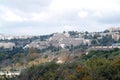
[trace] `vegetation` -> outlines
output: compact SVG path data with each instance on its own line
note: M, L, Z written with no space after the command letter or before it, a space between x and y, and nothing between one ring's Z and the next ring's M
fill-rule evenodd
M66 62L63 64L58 64L54 62L47 63L41 64L34 66L28 68L24 70L23 71L19 77L12 79L13 80L120 80L120 50L116 48L116 49L109 51L92 51L87 55L83 54L80 58L74 58L74 60Z
M86 49L87 49L91 46L99 45L104 46L112 45L114 43L120 42L120 39L117 41L113 39L112 40L112 36L103 36L101 39L101 36L96 34L96 35L93 36L89 34L90 33L86 31L83 35L83 33L79 33L75 31L69 31L70 36L75 38L79 36L79 34L82 34L81 38L82 37L84 37L86 39L92 39L92 45L89 46L88 44L81 44L77 46L72 46L74 45L68 46L64 49L63 48L64 53L60 47L56 47L51 44L50 45L50 46L44 49L28 48L30 49L23 49L23 46L35 40L38 40L43 41L47 39L52 36L53 36L53 34L44 36L35 37L28 39L21 39L3 40L6 42L14 42L17 46L12 49L7 49L1 48L0 51L0 67L1 71L6 66L10 67L14 65L15 68L26 66L24 67L28 67L22 71L20 75L20 76L12 78L10 80L120 80L120 51L117 47L113 50L103 50L90 51L89 54L81 54L82 53L85 53ZM61 64L57 64L56 62L61 56L59 55L62 55L62 57L65 62L66 63ZM59 57L54 58L51 63L45 60L52 58L51 56L57 56L56 55ZM72 55L73 52L75 54L71 57L69 54ZM106 33L109 31L107 30L103 32ZM8 80L7 78L5 76L5 80ZM79 56L77 53L80 53L80 54ZM66 60L64 60L68 58L70 59ZM3 78L0 80L4 80ZM67 52L68 53L68 57L67 54ZM61 53L63 54L58 54ZM47 52L48 50L48 54Z

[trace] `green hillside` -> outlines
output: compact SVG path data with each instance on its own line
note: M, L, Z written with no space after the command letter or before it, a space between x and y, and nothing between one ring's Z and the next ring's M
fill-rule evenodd
M73 59L75 60L65 62L64 64L57 64L54 62L46 63L30 67L24 70L23 71L20 76L13 79L11 80L120 80L120 50L118 49L113 49L115 50L107 51L90 51L90 52L88 55L84 55L84 54L79 58L77 57Z

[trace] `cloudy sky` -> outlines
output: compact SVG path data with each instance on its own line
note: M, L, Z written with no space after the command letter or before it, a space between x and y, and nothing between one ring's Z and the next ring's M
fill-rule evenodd
M120 25L120 0L0 0L0 33L4 34L17 35L39 35L52 33L57 32L68 31L72 30L79 31L101 31L108 28L113 27L119 27Z

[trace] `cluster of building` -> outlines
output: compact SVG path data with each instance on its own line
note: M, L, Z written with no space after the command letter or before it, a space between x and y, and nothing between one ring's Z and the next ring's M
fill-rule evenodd
M30 43L25 45L24 48L24 49L27 48L31 48L44 49L50 46L50 44L46 41L42 41L36 40Z
M120 46L93 46L88 49L90 50L113 50L115 48L119 48L120 50Z
M117 28L113 27L111 28L110 29L109 27L108 32L102 32L98 34L102 37L105 36L111 36L113 38L111 39L118 40L120 39L120 27L115 27Z
M111 39L113 39L117 41L120 40L120 27L116 28L112 28L108 29L105 33L104 31L102 32L92 32L90 33L86 32L80 33L76 35L72 36L67 32L63 33L54 33L53 36L52 36L49 38L43 41L39 40L36 40L38 39L31 41L33 42L28 41L30 42L26 43L27 44L21 47L28 48L32 48L43 49L48 47L52 45L52 46L56 47L60 47L64 49L64 48L69 47L72 45L73 46L78 46L82 44L83 45L87 45L85 44L89 45L93 45L91 43L91 41L95 39L99 44L98 40L102 39L108 36L111 36ZM0 40L5 40L5 39L9 40L14 39L25 39L34 37L32 36L8 36L0 35ZM15 47L15 43L9 42L4 43L6 42L0 42L0 47L9 48ZM96 35L96 39L94 38Z
M0 76L4 76L8 78L12 78L20 75L20 72L18 71L10 72L12 71L0 71Z
M5 40L18 39L23 39L32 38L33 36L26 35L22 36L18 36L6 35L0 34L0 40Z
M23 48L31 48L31 47L40 49L47 48L47 47L52 45L52 46L56 47L60 47L63 48L63 49L72 45L73 46L77 46L81 44L86 44L90 45L91 44L91 40L82 38L80 37L76 38L72 38L69 34L65 33L55 33L54 35L45 41L41 41L37 40L39 41L34 41L29 44L28 44Z
M99 35L98 39L101 39L106 36L111 36L111 38L115 40L119 40L120 39L120 35L119 32L109 32L105 33L101 32L102 33L93 33L93 35Z
M112 27L108 29L110 32L119 32L120 31L120 27Z
M9 42L0 42L0 48L8 48L9 49L15 47L15 43Z
M28 48L34 47L35 48L45 48L51 45L57 47L65 48L72 45L75 46L79 46L77 45L84 44L91 45L91 41L95 38L92 37L96 36L97 37L96 40L97 42L99 39L103 39L104 37L111 36L111 39L113 39L117 41L120 39L120 34L119 30L120 32L120 27L116 28L111 28L107 30L109 31L105 32L94 32L85 34L85 32L81 34L77 35L77 37L71 37L69 33L65 32L67 33L56 33L51 37L45 41L36 41L26 45L25 47ZM87 35L88 38L85 38L84 35Z

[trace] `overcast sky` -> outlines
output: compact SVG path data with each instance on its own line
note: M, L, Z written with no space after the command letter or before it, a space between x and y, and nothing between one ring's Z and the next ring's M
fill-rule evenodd
M72 30L79 31L101 31L108 28L113 27L119 27L120 25L120 0L0 0L0 33L4 34L21 35L40 35L52 33L57 32L68 31Z

